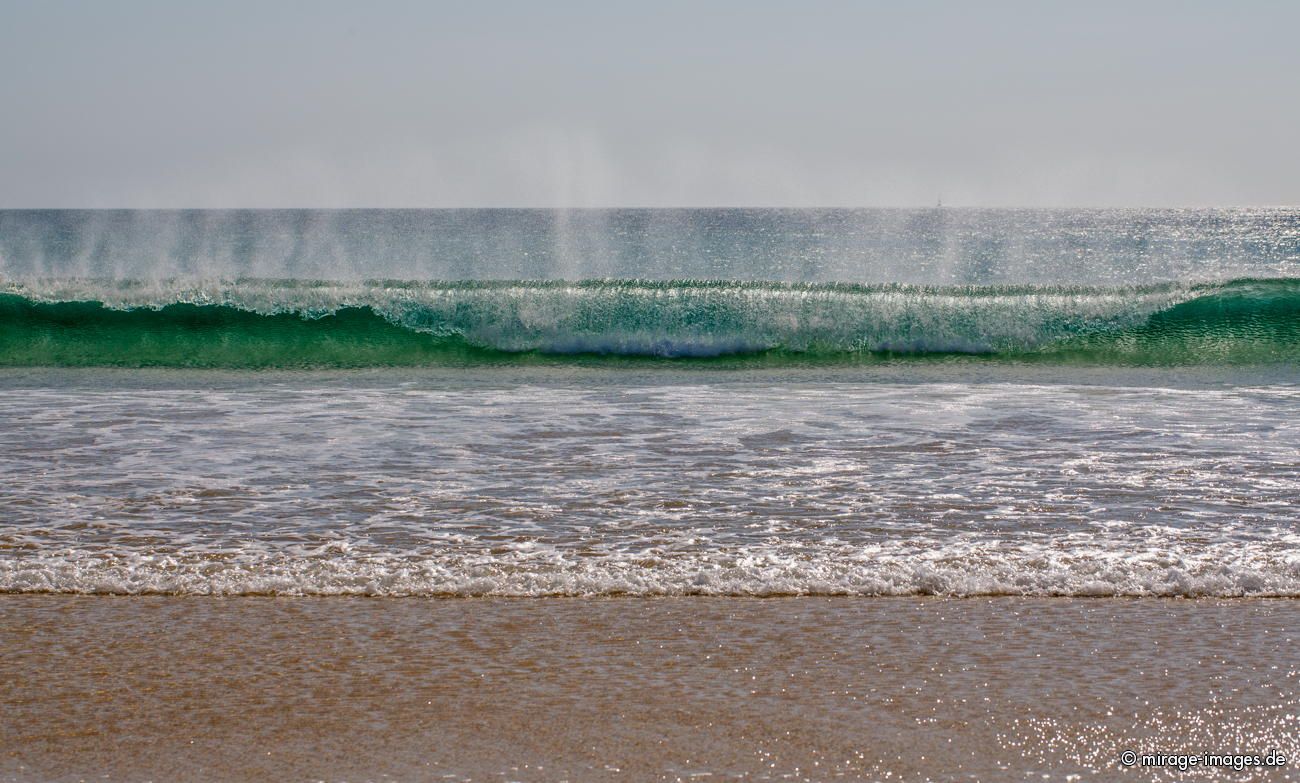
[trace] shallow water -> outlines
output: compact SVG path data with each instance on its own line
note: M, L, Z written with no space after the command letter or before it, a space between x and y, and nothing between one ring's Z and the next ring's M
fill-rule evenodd
M464 369L435 373L249 374L10 371L0 377L0 467L7 479L0 491L0 589L7 591L416 595L939 594L1300 596L1300 418L1300 387L1275 369L1227 384L1216 372L1142 375L938 366L916 369L905 363L888 371L756 372Z

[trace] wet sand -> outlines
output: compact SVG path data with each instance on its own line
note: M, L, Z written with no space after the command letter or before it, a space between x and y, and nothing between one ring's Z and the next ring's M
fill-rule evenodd
M0 603L0 780L631 780L1293 780L1300 768L1300 601L1244 600L723 598L483 599L203 598L3 595ZM1119 754L1128 747L1141 752L1285 753L1292 761L1282 769L1195 770L1123 768Z

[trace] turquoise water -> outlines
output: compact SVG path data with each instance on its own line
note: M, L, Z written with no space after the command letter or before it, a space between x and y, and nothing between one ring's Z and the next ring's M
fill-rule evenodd
M1300 361L1300 279L1278 279L1120 288L1049 286L967 286L958 288L703 281L636 281L412 283L389 281L342 283L285 281L181 282L46 281L0 289L0 365L251 368L415 366L457 363L556 360L562 358L757 359L764 363L871 361L882 358L966 355L1018 361L1152 365L1283 363Z

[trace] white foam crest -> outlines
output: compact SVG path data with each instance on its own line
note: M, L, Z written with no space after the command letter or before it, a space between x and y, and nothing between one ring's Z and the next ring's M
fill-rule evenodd
M0 592L15 593L343 596L490 596L513 597L629 595L646 596L921 595L992 596L1300 597L1300 557L1285 549L1222 544L1191 552L1045 549L978 546L963 551L885 552L810 546L799 551L745 550L638 556L628 553L576 556L571 553L524 551L487 555L365 554L350 546L323 547L309 555L275 553L247 554L226 558L188 553L162 555L75 551L0 559Z

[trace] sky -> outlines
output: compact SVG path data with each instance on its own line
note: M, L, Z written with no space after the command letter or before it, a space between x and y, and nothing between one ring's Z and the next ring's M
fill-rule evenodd
M288 1L0 0L0 207L297 207L924 206L942 200L953 206L1191 206L1300 204L1300 2L925 2L708 2L592 2Z

